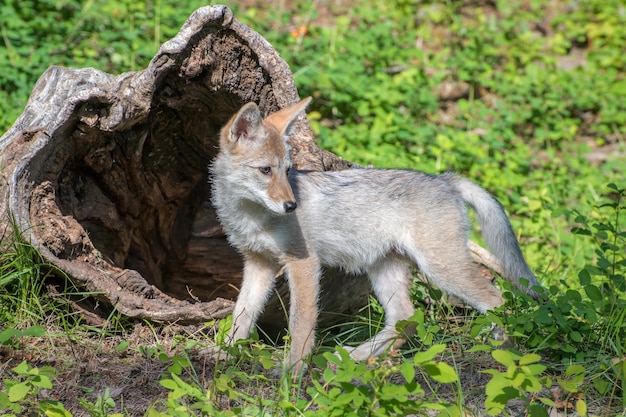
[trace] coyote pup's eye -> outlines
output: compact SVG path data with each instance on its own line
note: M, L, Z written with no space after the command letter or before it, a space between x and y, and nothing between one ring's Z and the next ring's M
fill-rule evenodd
M271 174L271 167L260 167L259 170L262 174L267 175Z

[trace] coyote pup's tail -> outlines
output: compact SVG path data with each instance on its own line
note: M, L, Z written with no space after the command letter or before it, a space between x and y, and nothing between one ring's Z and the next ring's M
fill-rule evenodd
M487 245L500 264L504 277L511 281L519 288L535 298L539 298L539 294L530 288L541 285L530 269L524 258L514 232L502 206L491 194L481 187L469 180L452 174L445 174L448 178L449 182L459 191L464 201L474 209L477 220L481 227L483 237ZM522 285L520 278L528 280L528 286Z

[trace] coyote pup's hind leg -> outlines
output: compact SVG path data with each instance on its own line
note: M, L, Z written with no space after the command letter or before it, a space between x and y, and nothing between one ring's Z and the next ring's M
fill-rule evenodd
M430 241L428 245L423 245L423 251L426 255L416 251L410 253L421 270L428 279L440 289L447 293L458 297L482 313L504 304L500 291L482 276L478 267L474 264L467 246L465 236L461 237L451 235L441 237L439 241Z
M411 278L410 271L407 264L394 258L384 258L367 270L375 295L385 311L385 327L373 337L351 351L348 349L352 358L356 360L364 360L371 356L378 357L391 347L399 347L405 342L406 338L413 330L409 329L401 336L395 328L398 321L407 319L413 315L414 309L410 296Z

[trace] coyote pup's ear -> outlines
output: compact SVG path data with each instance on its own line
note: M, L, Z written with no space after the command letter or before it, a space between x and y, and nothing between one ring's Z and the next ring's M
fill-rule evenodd
M256 104L251 102L244 105L231 119L223 129L220 140L232 143L240 142L245 140L254 141L259 135L259 130L262 129L262 121L260 112Z
M289 136L293 127L295 121L298 115L305 110L312 98L308 97L295 104L282 109L266 117L265 121L273 126L284 136Z

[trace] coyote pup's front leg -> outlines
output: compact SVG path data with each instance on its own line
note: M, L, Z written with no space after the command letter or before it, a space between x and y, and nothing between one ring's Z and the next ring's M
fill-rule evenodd
M319 263L315 259L307 258L286 262L286 269L290 290L290 311L289 328L291 336L291 346L289 355L286 361L286 366L296 373L300 371L304 357L311 352L315 339L315 330L318 314L318 300L320 269ZM274 286L275 278L279 268L278 264L258 254L245 254L244 274L242 285L233 313L233 323L228 340L231 345L238 340L247 338L261 313L269 295Z
M238 340L247 338L250 335L258 317L262 311L269 295L274 286L275 277L279 267L276 263L259 254L253 253L246 253L244 256L244 266L242 286L233 312L233 322L228 340L230 344L234 344Z
M291 345L289 355L286 364L294 373L298 373L302 368L302 362L305 356L311 352L315 341L315 331L318 315L318 300L320 273L320 264L315 258L306 258L287 262L286 267L290 290L290 310L289 329L291 337Z

